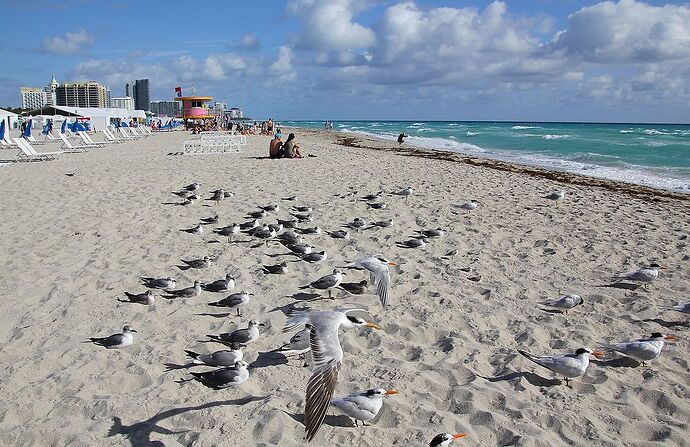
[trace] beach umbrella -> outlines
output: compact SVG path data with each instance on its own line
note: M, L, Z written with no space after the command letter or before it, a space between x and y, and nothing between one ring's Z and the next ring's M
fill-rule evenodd
M4 118L0 123L0 140L4 140L5 138L5 128L6 124Z
M31 137L31 132L33 119L29 119L26 126L25 131L23 136L26 138Z
M67 119L64 119L61 126L61 130L60 132L64 134L66 130L67 123Z

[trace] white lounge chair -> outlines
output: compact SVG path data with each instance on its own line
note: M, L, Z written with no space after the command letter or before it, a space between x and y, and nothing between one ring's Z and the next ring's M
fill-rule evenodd
M121 127L119 127L118 130L123 138L127 140L133 140L137 138L128 132L125 131L125 128Z
M27 161L36 161L56 159L60 155L65 151L39 152L34 149L28 141L22 138L14 138L15 143L19 146L20 150L15 157L16 162L24 160Z
M76 145L71 143L65 135L59 132L59 136L62 141L63 144L63 148L66 148L68 152L87 152L88 149L92 148L92 146L80 145Z
M107 142L114 143L122 143L126 140L119 138L115 138L115 137L109 129L101 129L101 131L105 137Z
M93 141L87 133L83 131L76 132L82 140L85 146L90 147L104 147L106 143L100 143L102 142L97 143Z

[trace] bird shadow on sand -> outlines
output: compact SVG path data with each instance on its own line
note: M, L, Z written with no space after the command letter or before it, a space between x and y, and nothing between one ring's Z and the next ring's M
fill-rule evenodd
M593 359L589 361L595 365L604 367L621 368L635 368L641 365L641 362L631 358L627 357L620 357L615 359L607 360L595 360Z
M658 318L654 318L650 319L645 319L641 320L633 319L628 320L632 323L642 324L651 322L656 323L665 328L672 329L680 327L685 327L690 328L690 320L686 321L678 320L680 321L668 321Z
M354 428L356 427L352 419L344 415L326 415L324 420L324 424L335 427ZM292 414L282 410L295 421L303 425L305 420L305 414Z
M132 447L165 447L165 442L150 439L153 433L164 435L178 435L189 432L191 430L185 430L175 431L159 425L164 420L189 412L209 409L210 408L226 406L238 406L247 404L252 402L266 400L269 396L249 396L239 399L210 402L196 406L187 406L175 408L159 412L154 416L146 420L126 425L122 424L122 419L118 416L113 416L113 423L108 432L108 437L123 435L129 442Z
M249 368L261 368L265 367L274 366L284 365L288 364L288 359L284 356L271 352L260 352L255 360L251 364L250 362Z
M328 297L317 293L297 292L297 293L287 296L292 299L296 302L301 302L316 301L324 299L328 299Z
M615 283L606 284L602 284L595 287L600 287L620 289L625 290L634 291L640 288L642 286L638 284L637 284L622 282L613 282Z
M564 315L565 313L564 311L556 309L553 309L540 307L539 310L546 313L560 315Z
M563 383L560 379L548 379L534 373L528 372L512 372L501 376L489 377L478 375L476 376L493 383L495 382L508 381L518 378L524 378L529 383L534 386L544 387L548 387L560 385Z
M235 313L200 313L195 315L202 316L208 316L218 318L226 318L232 315L235 315Z

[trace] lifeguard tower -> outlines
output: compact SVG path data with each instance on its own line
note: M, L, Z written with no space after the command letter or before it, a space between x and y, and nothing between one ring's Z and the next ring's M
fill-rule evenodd
M184 119L186 125L188 121L211 119L215 118L216 116L210 113L206 104L206 102L211 101L214 97L206 96L186 96L182 97L176 97L175 100L182 102L182 114L178 117Z

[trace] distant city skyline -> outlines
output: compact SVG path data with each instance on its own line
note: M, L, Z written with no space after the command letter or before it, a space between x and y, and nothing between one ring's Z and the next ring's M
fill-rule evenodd
M651 122L690 122L690 7L687 2L621 0L604 2L565 0L508 1L394 0L300 0L241 3L210 2L207 8L190 8L176 1L167 4L70 0L61 2L0 0L0 9L8 18L0 29L0 106L20 106L19 87L44 87L54 74L60 83L94 80L109 87L120 98L127 83L137 79L150 79L150 101L173 100L177 85L187 94L193 84L199 93L213 96L215 101L242 108L248 116L284 119L378 119Z

